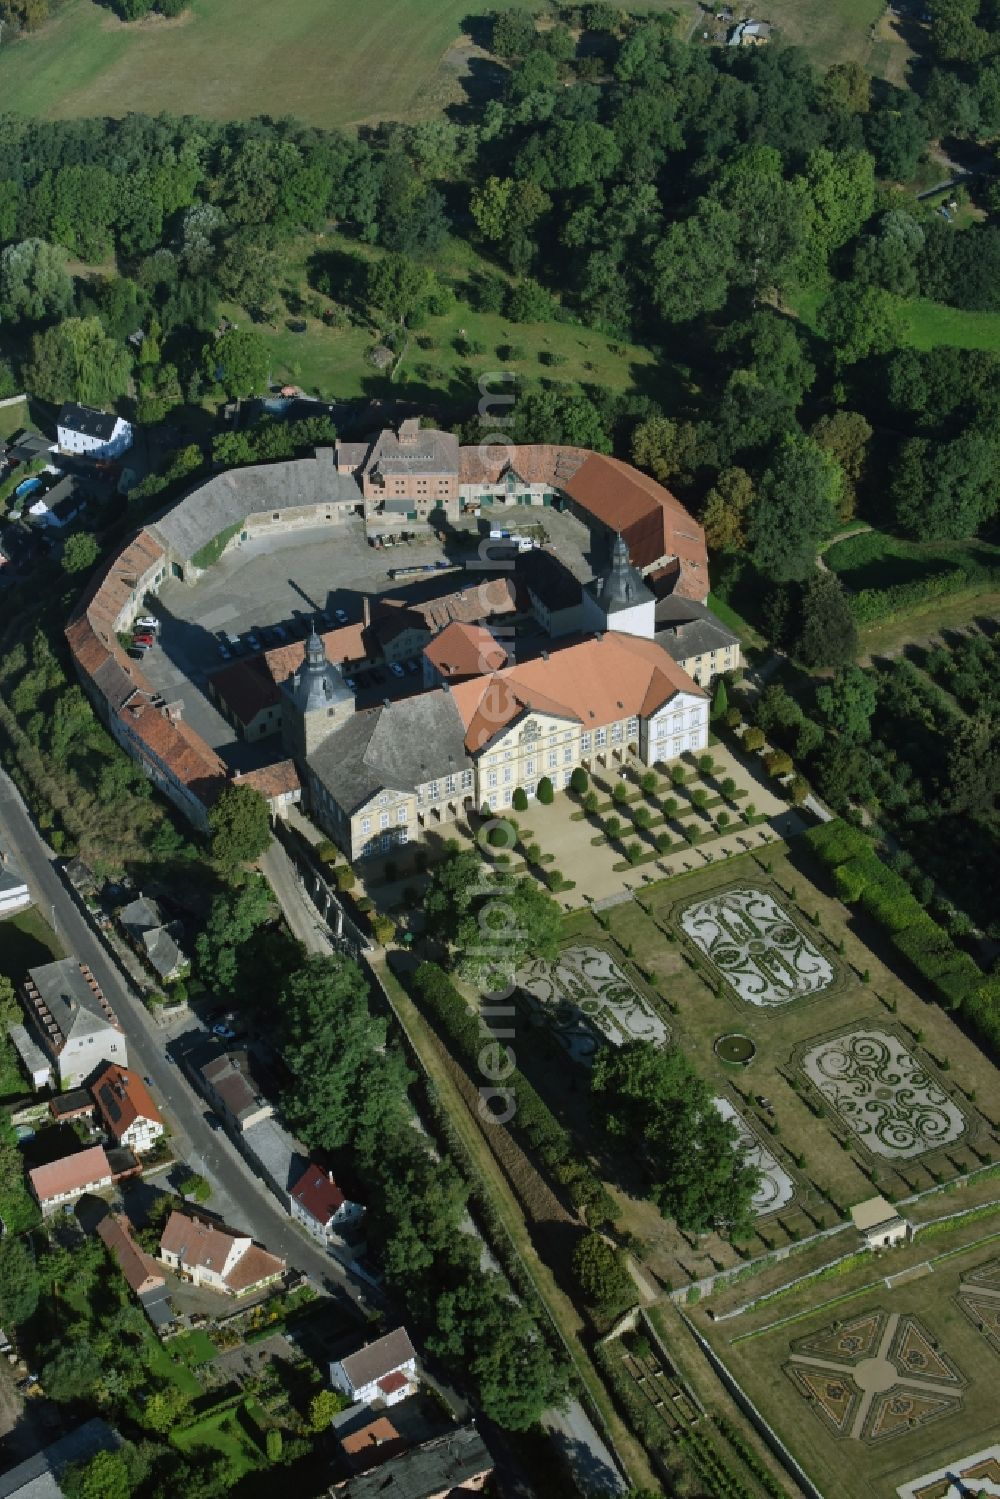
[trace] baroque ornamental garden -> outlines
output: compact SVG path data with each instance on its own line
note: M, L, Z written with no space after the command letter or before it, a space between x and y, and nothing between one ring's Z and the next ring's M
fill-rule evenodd
M721 1096L712 1100L721 1117L734 1122L745 1161L759 1172L759 1182L751 1204L754 1215L760 1217L781 1210L791 1202L795 1194L795 1187L791 1177L781 1166L773 1154L760 1141L729 1101Z
M563 949L554 965L537 961L517 976L524 1002L535 1016L541 1018L575 1061L589 1065L602 1038L616 1046L635 1040L645 1040L661 1046L669 1040L670 1029L605 949L596 947L575 946Z
M738 886L699 901L680 912L680 925L684 933L719 972L740 999L759 1008L786 1005L797 998L817 994L834 983L835 969L785 912L771 892Z
M966 1379L916 1317L878 1310L842 1323L834 1323L819 1332L792 1343L786 1374L834 1436L879 1443L949 1414L961 1406Z
M884 1030L857 1030L822 1042L806 1051L800 1064L807 1077L872 1154L891 1160L908 1160L962 1138L968 1125L963 1112L916 1057L911 1054L896 1035Z

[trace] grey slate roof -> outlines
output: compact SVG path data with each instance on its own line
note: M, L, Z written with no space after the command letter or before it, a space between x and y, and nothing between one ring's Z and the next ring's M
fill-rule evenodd
M683 661L739 643L739 637L703 604L671 594L658 601L655 613L655 640L676 661Z
M416 473L432 475L457 475L459 463L459 445L457 436L434 429L413 429L408 421L401 425L399 436L389 428L380 434L364 467L368 474L375 470L386 476L405 475Z
M347 814L351 814L383 789L411 791L430 780L469 769L473 765L465 749L465 728L451 695L444 688L394 702L382 707L357 714L340 729L334 731L310 757L309 768Z
M102 441L109 441L112 437L118 420L117 416L71 402L66 402L61 409L58 418L58 427L69 429Z
M612 543L610 564L606 572L589 586L604 612L609 615L653 600L653 595L630 560L628 546L619 532Z
M494 1468L493 1460L477 1429L470 1425L455 1429L350 1480L336 1492L348 1499L424 1499L458 1490L471 1479Z
M340 1360L344 1372L356 1390L392 1372L417 1355L405 1328L399 1327Z
M58 1481L67 1467L74 1463L87 1461L101 1451L115 1450L120 1444L120 1438L102 1419L94 1418L47 1446L43 1451L0 1476L0 1499L61 1499L62 1491Z
M109 1028L119 1029L104 1008L88 982L78 961L74 958L66 958L29 970L29 976L45 1005L66 1041L74 1037L97 1034Z
M237 468L218 475L194 490L150 527L162 542L179 557L188 560L221 532L253 515L279 509L322 504L362 504L362 495L352 476L338 474L332 463L322 463L313 457L265 465Z
M136 898L118 911L118 919L129 935L138 940L145 932L163 925L163 914L155 901L140 894Z

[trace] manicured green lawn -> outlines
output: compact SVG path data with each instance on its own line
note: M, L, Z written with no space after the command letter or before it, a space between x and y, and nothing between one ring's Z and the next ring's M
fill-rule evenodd
M169 1344L169 1352L171 1357L180 1361L190 1369L209 1362L215 1358L219 1350L204 1330L196 1329L172 1339Z
M876 0L799 0L772 0L762 13L780 30L782 42L803 48L815 65L822 69L837 61L852 60L867 64L871 59L873 48L871 29L885 8Z
M202 1393L202 1386L186 1362L173 1356L152 1334L148 1340L145 1358L149 1368L152 1372L173 1383L182 1393L195 1398Z
M0 407L0 437L9 438L16 432L24 428L32 426L26 401L20 401L13 405Z
M0 971L18 985L23 981L28 969L65 956L65 951L56 934L34 907L28 909L0 922Z
M192 0L189 10L173 22L155 18L126 26L93 0L70 0L41 32L0 49L0 96L5 110L52 117L165 112L216 118L293 115L315 125L342 126L368 119L426 117L462 95L458 84L459 68L468 46L459 28L465 16L488 8L461 0L380 0L361 7L349 0Z
M242 1427L237 1409L227 1409L171 1434L171 1440L183 1453L198 1448L210 1448L226 1458L232 1468L234 1477L240 1477L262 1466L264 1460L259 1449Z

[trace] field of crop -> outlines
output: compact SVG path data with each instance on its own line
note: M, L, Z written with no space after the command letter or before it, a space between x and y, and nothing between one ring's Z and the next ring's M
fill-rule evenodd
M127 25L92 0L70 0L40 33L0 49L0 92L5 110L44 116L173 112L216 118L294 115L316 125L342 126L373 117L422 118L460 95L459 79L469 52L459 24L472 9L466 0L382 0L362 8L347 0L192 0L190 9L173 22L155 18Z

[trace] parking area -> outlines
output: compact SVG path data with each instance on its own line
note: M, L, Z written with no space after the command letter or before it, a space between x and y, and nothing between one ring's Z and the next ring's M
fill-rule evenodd
M182 703L184 720L234 769L248 770L274 760L274 738L245 744L206 695L207 678L231 659L224 635L242 640L236 654L247 654L245 638L249 633L265 648L304 638L314 617L322 630L362 620L364 599L388 593L418 603L507 572L507 566L479 541L494 526L520 533L536 533L581 580L591 577L589 532L576 518L553 510L499 510L496 516L469 517L440 539L430 534L404 544L375 548L368 544L363 521L354 517L336 526L254 537L224 556L193 587L173 578L166 581L152 610L161 623L152 648L143 657L143 672L169 703ZM359 705L363 707L421 690L420 664L412 660L397 672L382 666L354 680Z

